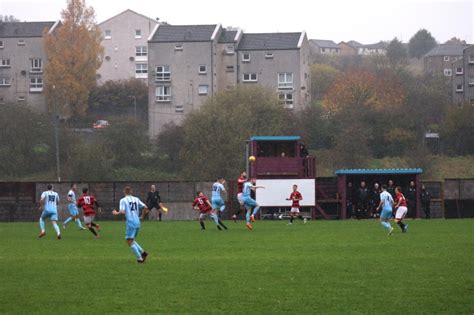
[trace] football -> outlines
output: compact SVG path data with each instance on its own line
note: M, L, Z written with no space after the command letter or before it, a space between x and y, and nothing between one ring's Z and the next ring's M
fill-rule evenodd
M250 162L255 162L256 160L255 156L251 156L248 158Z

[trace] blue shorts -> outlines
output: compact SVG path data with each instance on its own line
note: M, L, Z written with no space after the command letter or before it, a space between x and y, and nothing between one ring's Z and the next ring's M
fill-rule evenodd
M225 205L225 204L222 198L215 197L211 199L212 207L214 209L219 209L223 206Z
M244 197L243 199L244 207L248 209L252 209L252 208L257 206L258 205L256 201L252 198L248 197Z
M68 210L71 216L75 216L79 215L79 213L76 205L74 204L68 204Z
M127 225L126 228L125 239L135 239L137 237L140 227L135 227L137 228Z
M381 213L380 217L384 219L390 219L392 216L392 209L388 210L390 209L383 209Z
M44 220L48 218L52 221L58 221L58 216L57 212L51 212L43 211L41 215L41 218Z

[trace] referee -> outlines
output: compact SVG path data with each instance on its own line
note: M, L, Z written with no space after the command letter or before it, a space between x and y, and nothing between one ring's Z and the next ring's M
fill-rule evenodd
M162 204L161 198L159 193L156 189L156 185L151 185L150 187L150 191L148 192L148 196L146 200L146 204L150 212L154 209L158 212L158 220L162 222L162 212L160 211L162 207L164 207L163 202Z

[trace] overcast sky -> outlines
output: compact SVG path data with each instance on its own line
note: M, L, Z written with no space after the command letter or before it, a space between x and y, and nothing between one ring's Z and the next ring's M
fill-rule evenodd
M474 43L474 0L444 0L440 1L426 0L338 0L328 0L324 1L310 0L241 0L235 1L194 0L85 0L96 9L97 21L100 22L128 8L153 18L158 18L171 24L209 24L220 23L224 26L239 26L247 32L266 32L307 31L309 39L331 39L337 42L353 39L366 44L397 37L406 42L420 28L427 28L439 42L443 42L454 36L464 39L470 43ZM0 0L0 14L13 15L24 21L55 20L60 18L60 11L66 6L66 0Z

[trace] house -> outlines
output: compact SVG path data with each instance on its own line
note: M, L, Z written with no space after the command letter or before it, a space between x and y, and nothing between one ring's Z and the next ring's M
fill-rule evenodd
M452 78L451 82L452 86L452 98L453 104L461 107L465 104L469 104L474 106L474 45L471 45L463 49L462 57L458 59L451 63L451 70Z
M39 111L47 111L46 99L43 93L43 70L47 62L43 44L43 36L44 32L52 33L60 23L59 21L52 21L48 22L0 22L0 104L11 103L19 103L27 104L32 108Z
M310 48L312 53L317 54L338 54L340 53L340 49L339 45L334 42L335 41L330 40L310 39L309 42Z
M362 45L358 47L358 54L361 55L385 55L387 51L388 43L381 41L380 42L373 44Z
M102 22L98 25L103 35L102 45L104 48L104 60L97 72L97 77L99 84L109 80L124 80L132 78L142 79L147 83L148 73L148 53L147 40L150 34L159 23L158 21L128 9Z
M363 45L355 41L349 41L347 42L341 41L338 45L340 49L340 55L357 55L358 53L358 48L362 46Z
M436 74L442 74L447 77L452 77L452 63L463 57L463 49L467 46L464 44L441 44L431 50L423 56L423 67L425 73Z
M238 84L260 84L277 92L283 104L289 110L299 110L310 102L309 53L308 41L305 32L289 33L270 33L248 34L237 28L224 28L218 24L210 25L159 25L151 34L148 41L148 65L150 74L148 79L149 93L149 133L151 137L157 136L163 129L166 124L172 123L179 124L187 114L201 106L207 99L220 91L233 88Z

